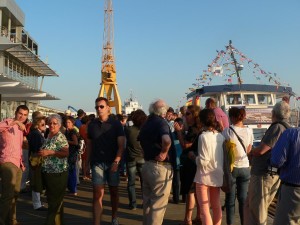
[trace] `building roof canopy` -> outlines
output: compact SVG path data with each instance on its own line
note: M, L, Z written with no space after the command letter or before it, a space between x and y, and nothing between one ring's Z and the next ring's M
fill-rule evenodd
M38 76L58 76L58 74L53 70L49 67L49 65L44 62L28 48L22 44L16 44L12 47L5 50L18 59L22 62L30 67L38 73ZM0 43L0 51L1 49L2 43L1 45Z
M1 100L6 101L18 101L39 100L58 100L60 99L47 93L30 87L20 82L13 79L9 78L2 74L0 74L0 90Z

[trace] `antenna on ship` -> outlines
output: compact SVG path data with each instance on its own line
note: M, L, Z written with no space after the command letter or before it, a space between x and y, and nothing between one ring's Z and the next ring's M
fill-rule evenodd
M241 85L242 83L242 79L241 79L239 71L240 71L244 68L243 67L242 65L238 65L236 59L235 59L233 50L234 48L232 46L232 42L233 41L229 40L229 46L228 46L230 53L230 55L233 61L235 68L238 80L238 84Z
M133 91L134 90L130 89L130 101L133 101Z

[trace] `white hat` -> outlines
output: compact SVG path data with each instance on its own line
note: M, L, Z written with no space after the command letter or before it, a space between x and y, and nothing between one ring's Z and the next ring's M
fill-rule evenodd
M69 110L65 110L65 114L67 115L71 115L71 111Z

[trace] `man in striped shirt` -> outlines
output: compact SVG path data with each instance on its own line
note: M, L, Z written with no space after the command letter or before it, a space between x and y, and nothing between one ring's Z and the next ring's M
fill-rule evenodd
M25 170L22 160L23 131L26 130L25 124L24 124L28 117L29 110L26 105L21 105L16 108L15 114L15 118L11 119L7 119L1 122L0 123L0 176L1 182L0 215L0 225L17 225L19 224L16 219L16 203L18 195L20 191L20 186L22 175L22 170Z

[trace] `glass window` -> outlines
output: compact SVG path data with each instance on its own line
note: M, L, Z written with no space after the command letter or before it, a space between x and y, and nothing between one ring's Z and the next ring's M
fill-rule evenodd
M228 95L227 96L227 103L231 105L241 104L242 103L241 99L241 95L239 94L230 94Z
M258 95L258 100L259 104L263 104L272 105L272 99L270 94L258 94L257 97Z
M244 98L245 104L256 104L255 97L255 95L253 94L244 94Z

